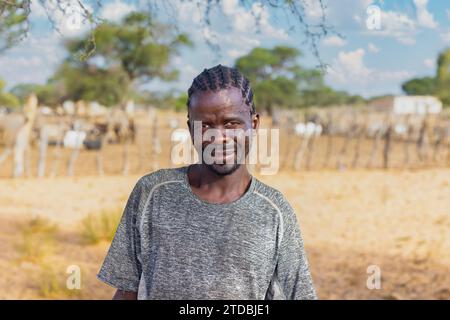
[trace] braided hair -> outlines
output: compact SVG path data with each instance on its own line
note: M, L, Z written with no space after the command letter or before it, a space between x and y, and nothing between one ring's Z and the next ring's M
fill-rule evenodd
M203 72L198 75L193 81L191 86L188 91L188 97L187 106L189 109L192 95L198 91L217 91L234 87L240 90L245 104L249 107L251 116L257 112L253 101L253 92L250 86L249 80L235 68L226 67L220 64L209 69L205 68Z

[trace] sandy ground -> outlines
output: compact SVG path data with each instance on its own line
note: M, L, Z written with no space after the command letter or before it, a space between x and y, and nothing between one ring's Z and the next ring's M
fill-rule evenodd
M295 209L300 223L314 281L321 299L450 299L450 146L446 146L434 161L432 147L428 151L428 159L424 164L419 161L414 145L410 146L410 163L405 167L405 145L393 140L389 170L382 170L382 141L378 147L372 169L366 169L373 145L369 140L361 140L361 155L354 169L350 170L357 144L356 140L350 142L343 154L344 138L333 137L331 157L325 166L328 141L326 137L319 138L312 151L310 171L305 170L307 159L303 159L300 172L292 172L292 166L295 152L303 142L297 138L290 139L281 128L280 153L281 159L290 159L278 174L271 176L257 176L263 181L281 190ZM93 245L86 244L80 234L80 222L86 215L104 210L122 210L135 183L144 174L153 170L150 141L151 129L147 123L136 144L131 146L130 176L120 176L122 163L122 146L109 144L103 151L105 176L97 176L95 152L82 150L76 161L73 177L66 177L66 167L71 150L63 150L59 161L55 161L54 147L49 148L45 178L36 178L38 152L35 146L31 152L31 178L11 179L12 159L7 160L0 168L0 298L15 299L67 298L110 299L113 293L113 289L96 280L95 276L110 245L105 241ZM33 217L45 217L58 228L51 236L51 243L38 260L24 259L24 243L33 248L41 246L36 237L26 238L26 231ZM170 128L168 121L176 117L182 127L186 119L185 114L159 113L159 134L162 150L158 157L159 168L172 166L170 160ZM81 268L81 290L66 290L65 283L68 276L67 268L73 264ZM381 271L381 289L367 289L368 267ZM53 178L46 177L54 167L57 175ZM343 170L336 170L337 164L341 161ZM267 127L268 121L263 119L262 127ZM139 156L145 159L140 168Z
M321 299L417 299L450 299L450 169L428 169L424 170L375 170L287 172L283 171L274 176L257 176L263 181L279 189L285 194L297 213L317 290ZM108 247L105 241L95 245L87 245L80 240L79 223L85 215L105 209L122 209L134 184L141 175L125 176L89 176L72 178L60 177L53 178L7 179L0 180L0 293L0 298L89 298L109 299L114 290L94 279ZM46 217L58 225L53 248L42 263L21 261L17 246L23 236L23 223L34 216ZM64 284L68 275L65 271L69 265L78 265L81 269L81 290L54 289L50 294L45 292L46 280ZM366 283L369 276L366 269L370 266L377 266L381 272L381 289L368 289Z

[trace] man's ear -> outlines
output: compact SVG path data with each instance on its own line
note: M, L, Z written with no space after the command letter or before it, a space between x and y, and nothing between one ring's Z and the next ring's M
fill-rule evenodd
M192 135L191 128L191 126L189 116L186 123L189 130L189 133L190 131Z
M256 114L252 115L252 129L255 130L259 128L260 122L260 117L258 113L254 113Z

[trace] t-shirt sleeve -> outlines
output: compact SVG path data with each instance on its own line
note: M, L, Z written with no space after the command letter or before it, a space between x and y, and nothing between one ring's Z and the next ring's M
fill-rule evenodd
M281 240L279 244L277 264L266 298L271 299L302 300L306 300L317 299L317 297L310 272L308 262L303 243L302 235L293 209L289 203L283 198L280 207L282 217L282 226L280 223L281 232L279 232Z
M141 209L140 203L142 202L142 184L140 179L133 189L129 197L113 240L99 272L97 278L111 286L124 291L138 292L139 284L141 273L141 265L139 260L140 254L140 240L138 220L139 212Z

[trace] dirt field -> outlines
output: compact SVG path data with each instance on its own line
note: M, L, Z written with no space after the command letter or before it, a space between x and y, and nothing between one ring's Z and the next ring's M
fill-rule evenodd
M282 169L274 176L256 176L284 193L297 212L319 297L323 299L450 299L450 185L449 150L444 148L435 162L419 163L413 144L410 150L410 164L404 167L404 145L393 141L389 170L382 170L382 142L378 147L372 170L366 168L373 145L369 140L361 140L361 156L356 166L352 170L356 141L351 141L340 157L344 141L342 137L333 138L333 147L328 165L323 165L329 140L325 137L318 138L314 147L309 170L305 170L306 157L299 172L292 171L293 157L301 142L298 138L289 140L282 127L280 153ZM116 223L112 218L121 213L134 183L144 174L152 171L150 137L152 128L147 125L141 135L145 142L142 155L146 160L139 169L140 150L136 144L131 147L129 176L120 176L122 163L122 146L109 144L103 151L105 176L97 176L95 152L82 150L76 162L73 177L66 177L66 166L71 150L64 150L59 161L54 163L54 147L48 149L46 178L36 178L38 152L35 146L31 153L31 178L11 179L12 159L7 160L0 169L0 293L2 299L44 299L82 298L110 299L114 290L96 280L95 276L107 251ZM159 113L159 133L162 150L157 159L159 167L170 167L170 119L177 118L179 125L184 128L185 114ZM66 290L67 268L74 265L81 269L81 290ZM375 267L381 272L381 289L367 289L368 269ZM88 217L101 215L99 227ZM53 179L47 176L54 167L56 175ZM271 121L263 117L262 129ZM343 165L336 171L339 158ZM97 229L106 230L99 235ZM432 158L431 148L428 159Z
M263 181L283 191L296 211L300 222L314 280L320 299L436 299L450 299L450 169L428 169L413 171L388 170L314 171L297 173L284 171L274 176L257 176ZM70 178L63 177L38 179L0 179L0 289L0 298L8 299L41 298L87 298L109 299L113 293L112 289L96 280L95 275L108 248L108 241L101 241L96 244L86 244L80 233L80 222L88 213L96 213L102 210L122 210L132 187L140 175L127 176L89 176ZM57 225L56 230L51 232L52 242L38 255L29 254L40 239L28 238L26 231L35 216L48 218L49 222ZM65 285L67 277L66 268L74 264L81 268L81 290L66 290ZM378 266L381 271L381 289L368 290L366 283L368 275L367 268L372 265Z

